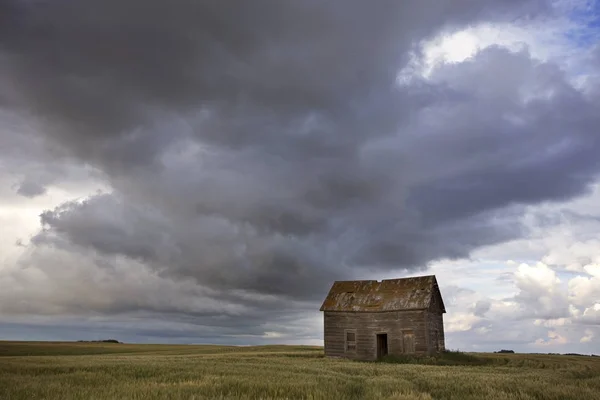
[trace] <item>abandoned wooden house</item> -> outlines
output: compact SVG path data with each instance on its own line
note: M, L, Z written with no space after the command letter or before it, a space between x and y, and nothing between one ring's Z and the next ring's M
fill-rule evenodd
M374 360L386 355L417 354L432 354L444 350L445 346L443 315L446 311L435 275L378 281L374 280L354 281L335 281L320 309L324 314L324 343L325 355L329 357L341 357L365 360Z

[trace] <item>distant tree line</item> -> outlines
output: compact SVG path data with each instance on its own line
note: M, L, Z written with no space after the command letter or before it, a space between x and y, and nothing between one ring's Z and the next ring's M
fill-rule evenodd
M566 353L562 355L575 356L588 356L597 357L598 355L593 354L589 355L576 353Z
M106 340L80 340L77 342L90 343L122 343L117 340L113 339L108 339Z
M575 356L586 356L597 357L599 356L595 354L585 355L587 354L573 353L563 353L565 354L557 353L546 353L549 355L556 355ZM510 353L514 354L515 353L513 350L509 350L503 349L501 350L493 352L496 353Z

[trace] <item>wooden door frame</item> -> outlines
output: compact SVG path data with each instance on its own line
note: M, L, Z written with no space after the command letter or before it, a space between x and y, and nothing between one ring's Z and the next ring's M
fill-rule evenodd
M381 336L382 338L385 334L385 344L386 352L385 356L390 354L389 347L389 335L387 331L382 331L380 332L376 332L375 335L375 359L379 359L384 356L380 356L380 347L379 342Z

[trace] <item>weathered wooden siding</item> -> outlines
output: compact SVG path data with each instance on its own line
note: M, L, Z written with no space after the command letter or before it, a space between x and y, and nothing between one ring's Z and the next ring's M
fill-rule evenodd
M430 306L426 314L427 328L427 334L428 338L427 343L429 353L433 353L445 350L445 343L443 323L443 316L441 304L441 299L438 292L434 292L431 301Z
M432 353L443 351L445 348L445 342L443 324L443 315L430 312L427 313L428 346L429 352Z
M377 356L377 344L376 335L380 333L386 333L388 338L388 353L398 355L404 353L403 342L404 334L407 330L414 332L414 345L416 354L422 354L428 352L429 348L427 336L427 310L411 311L376 312L372 313L362 312L339 312L325 311L324 316L324 335L325 355L331 357L342 357L366 360L374 360ZM356 351L345 352L345 332L348 330L356 332Z

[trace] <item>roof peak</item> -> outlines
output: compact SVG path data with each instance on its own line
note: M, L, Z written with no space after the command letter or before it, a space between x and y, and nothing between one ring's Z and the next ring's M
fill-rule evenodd
M335 283L339 282L340 283L354 282L361 283L378 283L394 281L401 281L413 279L435 278L435 274L431 274L429 275L411 276L407 277L397 278L391 278L378 280L374 279L368 280L338 280L334 281Z

